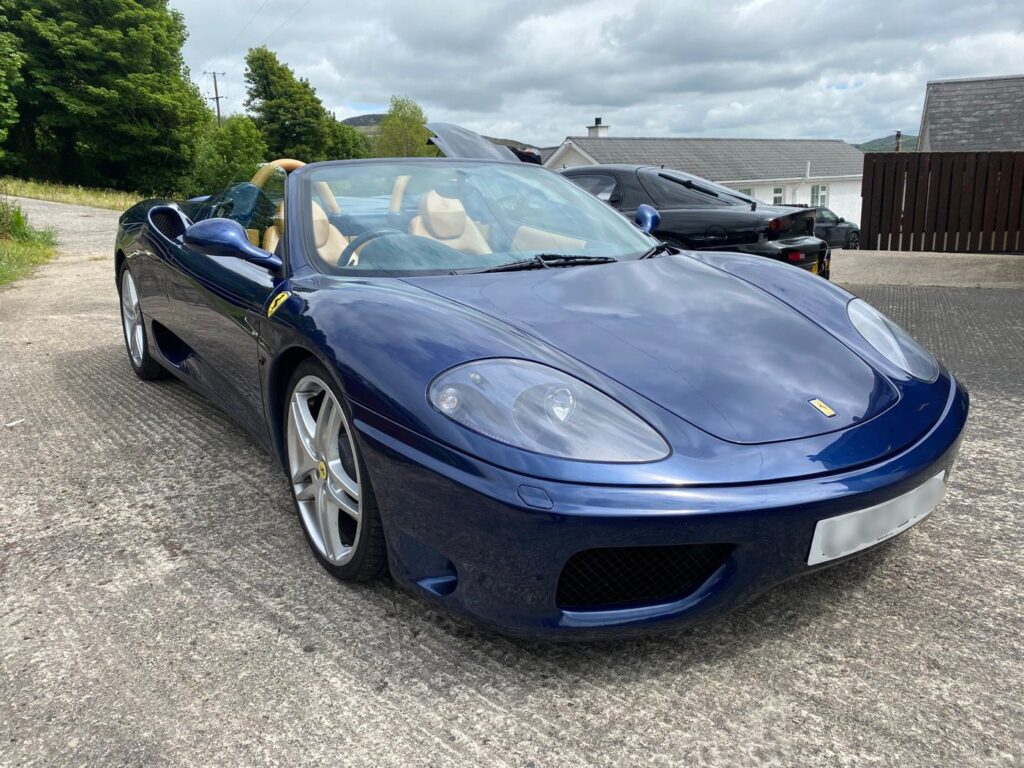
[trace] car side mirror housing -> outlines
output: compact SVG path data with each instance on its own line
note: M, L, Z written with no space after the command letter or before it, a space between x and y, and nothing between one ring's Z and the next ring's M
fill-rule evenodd
M193 223L184 233L184 243L198 251L210 256L226 256L239 258L275 272L282 267L282 260L277 256L253 245L249 240L245 230L240 223L232 219L212 218Z
M637 209L635 216L635 222L645 233L651 233L660 223L660 215L655 208L647 204L641 204Z
M839 217L838 219L838 223L844 223L845 221L846 220L842 217Z

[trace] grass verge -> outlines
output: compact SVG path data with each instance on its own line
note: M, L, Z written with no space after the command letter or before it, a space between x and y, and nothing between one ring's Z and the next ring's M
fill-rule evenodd
M141 194L107 189L91 188L20 179L9 177L0 177L0 187L9 195L66 203L76 204L123 211L147 196Z
M56 240L53 231L36 229L30 226L24 213L17 204L0 195L0 285L6 284L26 275L36 266L45 262L51 258L55 250Z

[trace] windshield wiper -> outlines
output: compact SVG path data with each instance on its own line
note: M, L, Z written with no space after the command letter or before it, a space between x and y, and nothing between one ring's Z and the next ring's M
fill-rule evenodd
M646 259L655 257L664 253L673 251L677 249L665 242L659 242L641 255L638 259Z
M661 173L660 177L667 180L703 194L717 198L721 196L713 190L703 186L689 179L680 179L667 174Z
M468 271L476 273L485 273L528 270L537 269L566 267L587 264L609 263L616 262L615 258L607 256L570 255L560 254L547 254L541 253L526 259L483 269Z

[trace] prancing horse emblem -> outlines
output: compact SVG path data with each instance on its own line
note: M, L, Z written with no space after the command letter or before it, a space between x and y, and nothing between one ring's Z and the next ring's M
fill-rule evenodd
M823 401L820 399L816 398L809 401L810 404L825 416L830 418L836 416L836 411Z

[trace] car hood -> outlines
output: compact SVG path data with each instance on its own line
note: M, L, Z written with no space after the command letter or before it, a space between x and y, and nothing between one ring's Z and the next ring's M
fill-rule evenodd
M413 285L492 316L555 347L718 438L739 443L764 443L797 439L844 429L882 413L900 398L895 387L843 343L797 311L757 287L684 255L647 260L522 272L406 278ZM828 417L810 401L821 400L836 414Z

